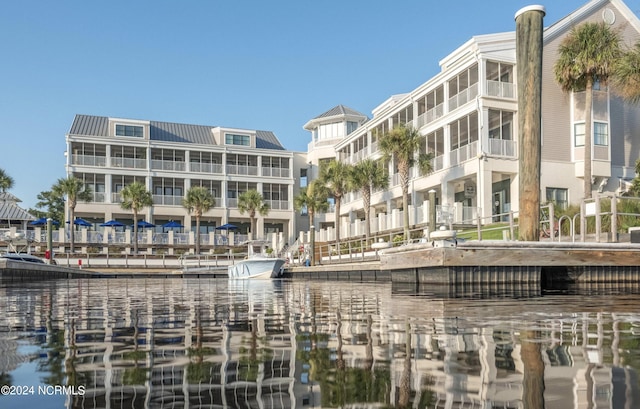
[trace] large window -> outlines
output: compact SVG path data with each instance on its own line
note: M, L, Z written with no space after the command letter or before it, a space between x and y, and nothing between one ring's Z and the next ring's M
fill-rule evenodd
M594 122L594 145L608 146L608 124L601 122Z
M512 134L513 120L513 112L489 109L489 138L505 140L512 140L513 138Z
M563 188L546 187L546 198L547 202L553 202L558 209L566 209L568 205L568 189Z
M233 145L250 146L250 137L249 135L227 134L229 133L225 134L225 143L228 145Z
M585 124L583 123L577 123L575 124L574 125L574 146L576 147L580 147L584 146L585 140Z
M116 136L139 137L143 137L143 127L141 126L128 125L116 124L115 132Z

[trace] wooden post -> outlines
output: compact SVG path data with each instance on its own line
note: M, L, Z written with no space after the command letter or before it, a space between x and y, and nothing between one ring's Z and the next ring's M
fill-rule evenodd
M518 104L519 148L519 241L539 241L540 217L540 178L541 144L541 106L542 78L543 18L546 9L542 6L529 6L519 10L515 15L516 25L516 48Z

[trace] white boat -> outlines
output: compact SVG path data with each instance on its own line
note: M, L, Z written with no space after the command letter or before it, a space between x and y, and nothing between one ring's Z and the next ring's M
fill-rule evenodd
M232 279L268 279L277 278L282 275L282 269L285 263L285 259L281 258L271 257L265 253L267 242L257 241L251 241L246 244L248 244L248 254L247 258L236 263L228 267L228 277ZM256 253L256 248L261 249Z

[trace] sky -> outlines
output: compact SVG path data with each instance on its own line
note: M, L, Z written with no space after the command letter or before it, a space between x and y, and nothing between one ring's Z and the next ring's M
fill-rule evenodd
M80 114L273 131L288 151L305 151L311 136L302 125L340 103L370 116L373 109L392 95L411 91L441 71L438 62L475 35L515 31L514 14L524 6L539 4L546 6L545 26L549 26L585 4L587 0L540 1L522 0L463 0L443 2L428 0L324 0L320 1L288 0L109 0L3 0L0 7L0 165L15 181L12 193L22 200L22 208L35 208L37 195L65 176L65 137L76 114ZM625 1L634 14L640 15L640 0Z

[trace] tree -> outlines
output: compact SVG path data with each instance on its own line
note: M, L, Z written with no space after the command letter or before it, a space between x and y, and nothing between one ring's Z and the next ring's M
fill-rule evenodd
M0 191L3 193L12 188L13 188L14 184L14 180L5 170L0 168Z
M186 193L186 197L183 201L183 206L187 209L189 213L194 213L196 220L196 235L195 239L196 243L196 254L200 254L200 222L202 215L215 206L215 199L209 190L204 187L194 186L189 189Z
M393 161L399 175L402 190L403 208L404 240L409 241L408 186L409 188L410 168L417 163L422 174L429 174L432 170L431 159L432 161L432 154L420 154L416 157L415 152L419 152L422 137L417 129L403 124L400 124L387 133L383 134L379 141L379 149L383 152L383 161Z
M146 207L149 207L153 205L153 199L151 194L143 183L139 182L134 182L122 188L120 193L121 197L121 207L125 210L130 210L133 212L134 220L133 226L134 236L134 254L138 254L138 213Z
M89 187L85 185L83 181L73 176L70 176L66 178L59 178L52 188L53 194L59 197L66 197L67 206L69 210L69 220L65 220L69 223L70 239L70 252L74 254L74 246L75 242L74 235L75 209L77 205L78 201L91 201L93 196Z
M30 213L37 217L50 218L54 220L64 220L64 197L56 194L52 191L46 191L40 192L37 196L38 201L35 205L35 209L29 209L29 213Z
M348 182L352 171L352 166L339 161L335 159L333 159L321 167L319 179L326 185L335 200L335 224L336 244L339 251L340 243L340 210L342 198L349 190Z
M329 205L328 201L329 192L325 185L320 180L313 180L304 188L300 192L294 199L294 207L298 210L306 209L309 220L311 252L311 265L315 265L314 255L315 241L315 234L314 217L316 212L325 211L328 209Z
M585 23L574 27L561 43L558 50L558 58L554 66L555 79L564 92L576 92L585 91L585 107L584 178L584 199L591 198L592 188L592 146L593 142L592 121L593 92L594 84L598 83L605 85L612 74L617 60L621 54L619 34L604 23Z
M614 73L612 80L616 93L620 95L624 100L634 103L640 103L640 42L637 42L633 48L624 52L621 57L617 61L614 68Z
M389 177L387 171L380 163L370 159L365 159L355 165L351 174L350 183L350 187L354 190L360 190L362 195L366 226L365 231L366 242L369 243L370 233L370 218L371 196L372 190L381 189L387 189L389 182Z
M270 208L269 204L264 202L262 195L256 190L252 189L242 193L238 198L238 209L241 214L248 213L251 223L251 232L254 239L258 238L256 223L256 212L265 217L269 212Z

